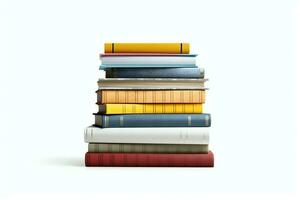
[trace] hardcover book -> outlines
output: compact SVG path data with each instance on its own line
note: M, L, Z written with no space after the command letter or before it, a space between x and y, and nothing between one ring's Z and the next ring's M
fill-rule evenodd
M112 143L89 143L88 146L88 152L100 152L121 153L208 153L208 145L195 145L187 144L189 145L181 144L132 144L118 143L120 144Z
M108 114L136 114L157 113L202 113L202 104L193 104L189 103L191 104L100 104L98 105L99 111L99 113Z
M205 103L205 90L97 90L97 102L100 104L122 104L127 103L131 104L140 103L172 103L177 104L191 103L198 104Z
M202 68L112 68L110 69L106 69L106 78L189 78L193 79L198 78L204 78L204 69Z
M152 66L159 65L171 65L169 66L176 65L190 66L194 67L196 64L196 54L135 54L121 53L115 54L117 53L112 53L110 54L100 54L100 58L102 63L102 65L106 66L113 65L123 65L121 66L128 65L135 65L139 68L139 65L150 65L148 66L154 65Z
M108 78L106 79L99 79L98 84L98 89L105 90L158 90L156 89L163 90L170 90L174 89L189 90L202 90L206 89L204 86L205 81L207 81L207 79L169 79L147 78Z
M179 54L188 54L190 49L190 47L189 43L105 43L104 45L105 53L160 53Z
M126 167L124 166L131 167L214 167L214 158L213 154L210 150L207 154L178 154L166 153L168 154L161 153L157 154L153 153L97 153L87 152L85 158L85 162L86 166L120 166Z
M133 128L101 128L93 126L89 126L85 130L84 138L86 143L136 143L169 144L208 144L209 140L209 128L205 127L191 127L185 128L180 127L146 128L148 129L135 127Z
M129 115L95 115L95 125L104 128L111 128L132 127L209 127L211 124L211 119L210 114L133 114Z

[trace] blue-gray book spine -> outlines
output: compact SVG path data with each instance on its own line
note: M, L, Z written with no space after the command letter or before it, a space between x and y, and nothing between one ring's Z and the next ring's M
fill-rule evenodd
M95 125L104 128L132 127L210 127L211 123L211 118L210 114L202 113L204 114L138 114L116 115L105 115L95 114Z
M204 78L204 69L202 68L113 68L109 69L106 69L106 78Z

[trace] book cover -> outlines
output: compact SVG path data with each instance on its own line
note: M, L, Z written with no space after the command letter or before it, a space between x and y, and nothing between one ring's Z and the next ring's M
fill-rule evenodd
M95 166L109 166L132 167L214 167L214 158L213 154L210 150L207 154L180 154L166 153L168 154L160 153L101 153L97 153L87 152L85 156L85 165L90 167Z
M209 140L209 127L168 127L142 128L137 127L131 128L101 128L93 126L85 128L84 138L86 143L135 143L172 144L208 144Z
M133 127L210 127L211 123L211 119L210 114L132 114L128 115L95 115L95 125L104 128L112 128Z
M205 90L97 90L97 102L100 104L114 104L133 103L131 104L140 103L175 103L173 104L180 103L193 103L198 104L205 103Z
M101 70L114 69L114 68L118 69L131 68L138 68L142 69L149 68L197 68L197 66L196 65L192 65L174 64L101 64L99 68Z
M207 89L204 87L204 83L209 79L170 79L148 78L108 78L106 79L99 79L98 82L98 89L105 90L113 89L116 90L152 90L159 89L170 90L174 89L189 90L202 90Z
M193 79L198 78L204 78L204 69L202 68L112 68L106 70L106 78L189 78Z
M137 65L137 66L142 64L151 65L178 65L191 66L195 66L196 64L196 54L180 54L176 55L164 54L138 54L140 55L134 54L100 54L100 59L103 65L119 65L117 64L125 65Z
M187 144L189 145L181 144L134 144L118 143L120 144L112 143L89 143L88 146L88 152L100 152L121 153L208 153L208 145L199 145Z
M202 113L202 104L100 104L98 105L99 111L99 113L108 114L136 114L157 113Z
M105 53L155 53L184 54L188 54L190 50L190 46L189 43L105 43L104 45L104 49Z

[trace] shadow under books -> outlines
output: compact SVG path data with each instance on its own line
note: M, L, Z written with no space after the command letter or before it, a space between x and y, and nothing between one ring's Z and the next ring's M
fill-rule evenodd
M50 157L43 160L43 164L45 164L51 166L68 166L77 167L81 167L85 166L84 161L81 157Z

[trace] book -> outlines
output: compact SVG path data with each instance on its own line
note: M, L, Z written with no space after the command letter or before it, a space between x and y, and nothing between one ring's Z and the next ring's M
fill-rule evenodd
M98 89L105 90L140 90L174 90L178 89L185 90L202 90L207 89L204 87L204 83L208 80L206 79L170 79L148 78L108 78L106 79L99 79L98 82Z
M99 104L98 107L98 113L107 114L137 114L156 113L202 113L202 104Z
M207 154L180 154L166 153L168 154L162 153L99 153L87 152L85 156L85 165L90 167L95 166L109 166L132 167L214 167L214 158L213 154L210 150Z
M116 104L131 103L187 103L205 103L205 90L97 90L97 101L99 104L104 103L111 104L118 103Z
M179 65L186 66L195 67L196 63L196 54L139 54L119 53L110 53L106 54L100 54L100 59L102 63L102 65L106 66L113 65L122 65L120 66L129 65L136 65L134 66L138 67L141 65L150 65L148 66L163 65L169 66L176 65L174 66Z
M104 45L104 49L105 53L155 53L184 54L188 54L190 49L190 47L189 43L105 43Z
M197 68L197 66L195 65L191 65L173 64L107 64L101 64L99 68L100 70L115 69L136 68L134 69L141 68L139 69L152 68Z
M131 127L210 127L211 123L211 119L210 114L132 114L128 115L95 115L95 125L104 128L110 128Z
M208 144L209 140L209 128L205 127L174 127L146 128L148 129L142 128L101 128L93 126L85 128L84 138L86 143L141 143L178 144Z
M183 144L177 145L179 144L132 144L118 143L120 144L112 143L89 143L88 146L88 152L100 152L121 153L208 153L208 145L193 145L189 144L187 145Z
M106 70L106 78L189 78L193 79L198 78L204 78L204 68L111 68Z

